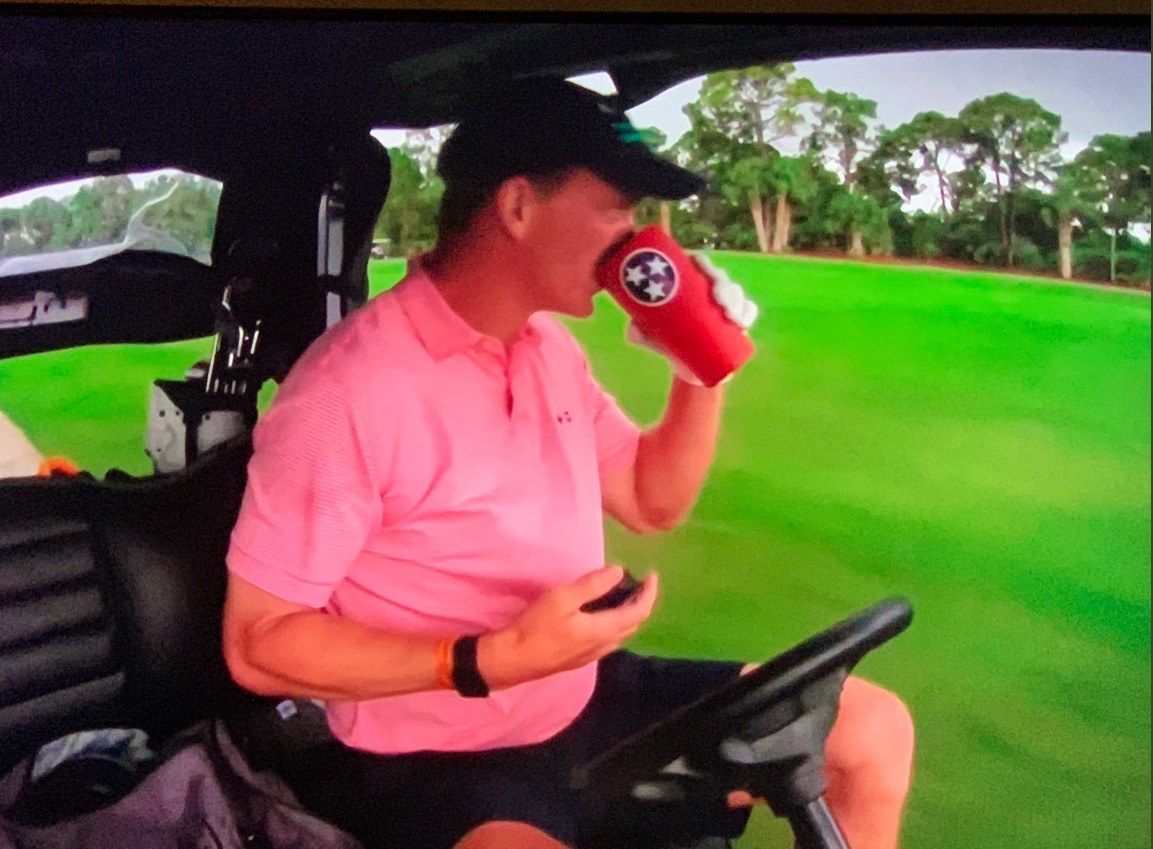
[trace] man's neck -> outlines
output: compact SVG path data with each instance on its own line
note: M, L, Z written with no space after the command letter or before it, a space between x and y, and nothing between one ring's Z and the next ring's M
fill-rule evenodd
M480 333L496 338L507 346L511 345L535 310L527 301L526 290L513 265L501 250L475 249L464 243L436 248L423 258L422 266L446 302L463 320Z

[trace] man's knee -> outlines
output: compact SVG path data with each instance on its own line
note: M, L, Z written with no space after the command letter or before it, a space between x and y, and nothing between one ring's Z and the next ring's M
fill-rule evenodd
M827 754L830 769L837 772L857 773L868 782L874 792L904 797L909 790L914 744L914 725L909 711L901 699L891 692L860 678L850 677L844 686L839 714L827 747Z
M509 821L493 821L481 825L471 831L455 844L453 849L569 849L566 846L539 829L524 823Z

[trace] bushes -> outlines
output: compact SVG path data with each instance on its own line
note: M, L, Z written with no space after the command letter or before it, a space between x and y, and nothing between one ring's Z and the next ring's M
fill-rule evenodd
M908 239L908 251L911 256L930 259L940 257L945 239L946 233L945 223L939 215L918 211L912 217L911 226ZM901 253L901 247L898 243L897 251Z

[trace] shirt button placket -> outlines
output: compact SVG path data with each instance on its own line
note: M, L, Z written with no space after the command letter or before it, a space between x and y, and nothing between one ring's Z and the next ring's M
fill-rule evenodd
M526 345L519 341L514 347L510 355L508 372L509 388L512 398L512 418L514 426L523 427L531 424L534 420L532 405L533 394L531 365Z

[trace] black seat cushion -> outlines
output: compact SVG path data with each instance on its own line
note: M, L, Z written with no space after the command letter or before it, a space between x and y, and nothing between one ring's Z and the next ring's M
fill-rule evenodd
M91 525L82 496L84 487L65 479L18 479L0 484L0 769L5 769L36 745L75 728L111 723L124 712L122 696L126 676L123 662L115 650L119 637L109 601L108 575L96 561Z
M99 727L140 727L160 739L204 716L235 696L235 688L225 671L220 642L221 612L226 582L225 553L243 492L250 442L245 438L215 449L178 474L138 479L124 477L100 481L85 476L0 481L0 771L45 742L70 731Z

